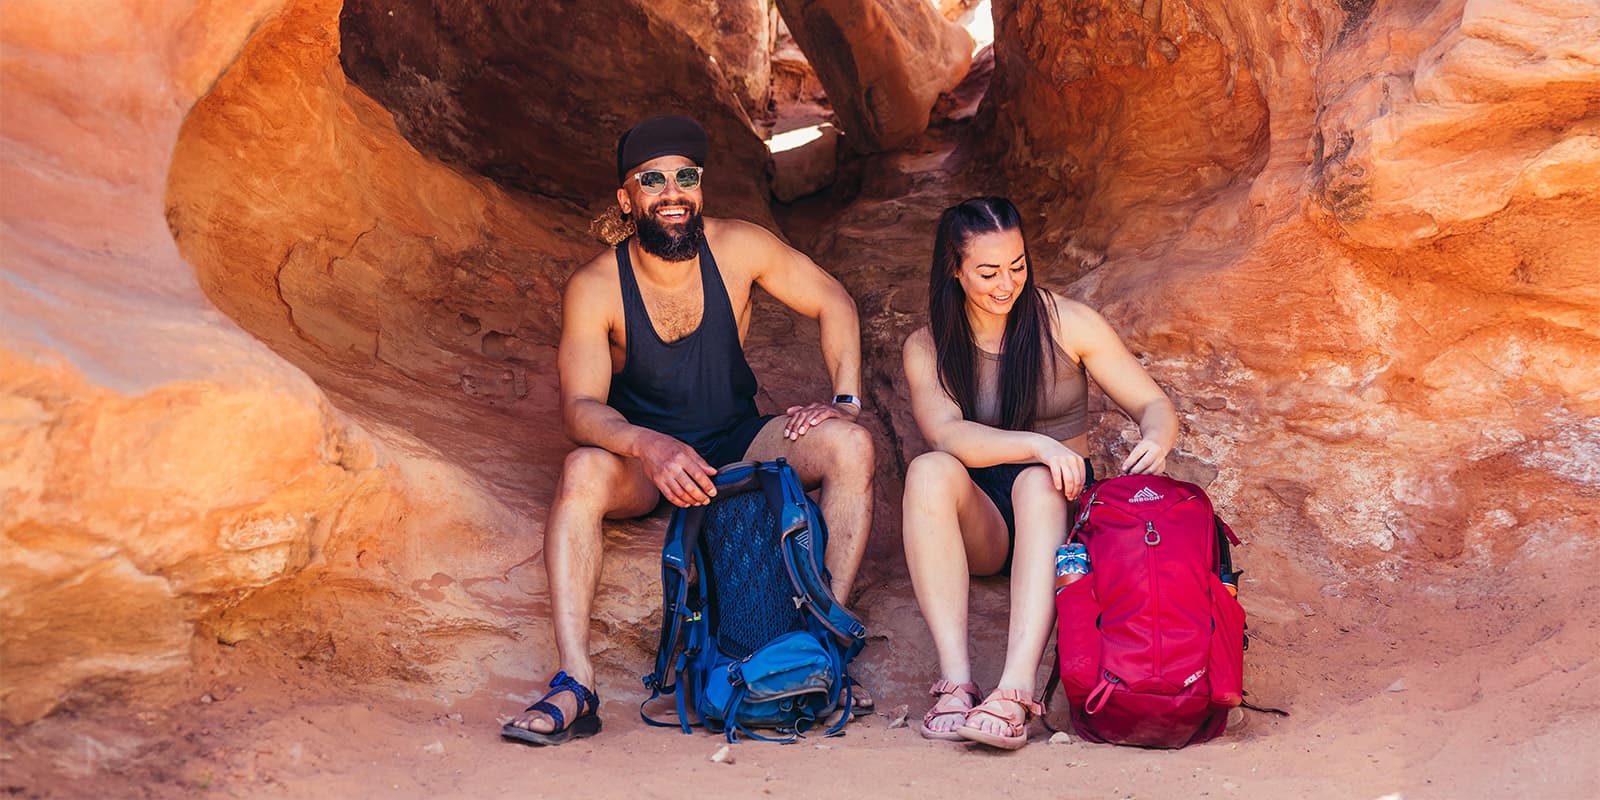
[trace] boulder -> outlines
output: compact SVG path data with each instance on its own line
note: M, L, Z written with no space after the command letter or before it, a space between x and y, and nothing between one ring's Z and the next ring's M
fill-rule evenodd
M833 125L823 122L815 123L776 133L768 142L773 154L774 164L773 195L780 202L788 203L826 188L833 183L837 169L839 132Z
M819 76L851 148L859 153L895 149L926 129L930 111L940 94L958 85L970 65L972 41L963 29L946 20L927 0L778 0L777 4L795 38Z
M754 120L766 117L770 111L772 76L770 61L772 50L774 14L769 13L769 4L761 0L668 0L645 5L646 10L682 29L710 57L713 67L719 68L730 83L748 116Z

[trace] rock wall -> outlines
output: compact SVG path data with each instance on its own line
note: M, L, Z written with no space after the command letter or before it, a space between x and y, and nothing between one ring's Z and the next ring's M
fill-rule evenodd
M212 308L174 246L163 215L164 174L184 111L212 84L257 25L277 11L278 2L256 2L220 9L205 3L12 4L0 25L6 57L3 182L5 265L0 282L0 520L0 659L5 665L0 701L6 721L29 721L62 704L125 695L160 702L186 673L196 620L303 569L321 543L342 530L341 514L354 506L382 512L395 484L365 436L323 401L314 384Z
M707 182L719 190L707 213L767 221L767 151L752 129L736 85L748 96L765 62L753 53L759 46L765 54L767 18L745 3L726 3L729 13L712 24L700 3L661 4L622 0L536 5L511 2L475 3L469 13L458 13L454 4L425 0L394 2L351 0L341 10L342 63L351 80L392 112L409 141L431 156L482 173L509 187L586 207L610 200L616 188L615 145L619 135L638 120L656 114L687 113L705 125L712 143ZM703 49L690 33L716 29L716 47ZM719 52L743 53L723 66L707 57ZM722 37L724 25L737 33Z
M1600 210L1594 136L1600 102L1600 17L1594 4L1487 1L1465 3L997 3L996 80L983 108L991 137L976 148L1005 164L1013 191L1037 219L1036 256L1055 280L1105 310L1179 402L1185 429L1182 446L1205 475L1217 470L1213 491L1296 554L1324 553L1305 568L1326 572L1371 565L1391 575L1406 560L1468 563L1562 542L1592 548L1600 507L1600 340L1594 320L1600 319Z

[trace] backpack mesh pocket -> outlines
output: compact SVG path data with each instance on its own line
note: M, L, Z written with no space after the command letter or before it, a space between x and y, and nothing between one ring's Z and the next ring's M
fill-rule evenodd
M792 589L779 546L777 521L760 490L715 500L706 510L700 536L708 568L707 585L711 587L711 621L722 653L736 659L744 659L780 635L805 628L805 619L792 600Z

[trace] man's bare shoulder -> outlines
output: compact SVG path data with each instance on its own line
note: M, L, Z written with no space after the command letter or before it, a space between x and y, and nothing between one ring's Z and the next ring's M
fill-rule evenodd
M615 250L608 248L580 267L568 278L565 289L565 295L568 301L618 285L619 268Z
M778 237L766 228L758 224L739 219L705 218L705 230L708 241L715 250L733 250L748 254L757 254L765 252L777 252L787 247Z
M608 248L580 267L568 278L563 294L564 311L582 309L590 313L598 312L609 307L614 301L620 305L619 271L615 250Z

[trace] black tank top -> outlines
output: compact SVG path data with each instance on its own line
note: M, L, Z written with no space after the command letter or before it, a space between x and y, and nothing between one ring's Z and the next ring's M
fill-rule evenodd
M649 317L632 268L628 245L631 238L615 247L623 305L626 342L624 368L612 378L608 403L633 424L668 434L701 451L742 422L758 414L754 400L757 381L744 356L731 303L708 244L702 242L700 249L700 273L703 296L702 320L696 330L673 344L662 341Z

